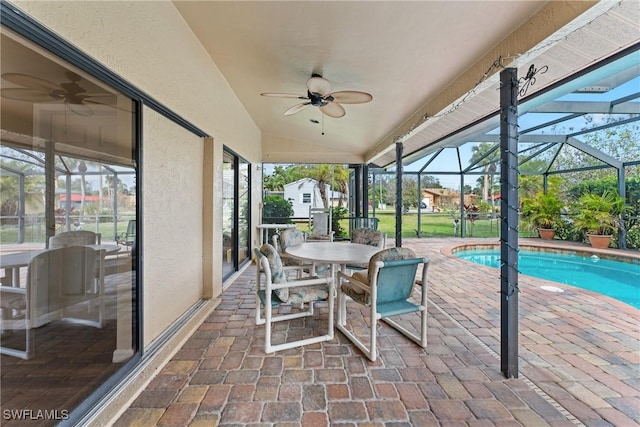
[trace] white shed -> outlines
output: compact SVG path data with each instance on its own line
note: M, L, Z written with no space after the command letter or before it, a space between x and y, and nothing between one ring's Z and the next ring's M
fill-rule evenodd
M291 201L294 212L293 217L304 218L309 217L309 207L325 207L326 203L322 199L316 179L304 178L297 181L284 185L284 199ZM326 194L330 195L330 187L327 183L326 188Z

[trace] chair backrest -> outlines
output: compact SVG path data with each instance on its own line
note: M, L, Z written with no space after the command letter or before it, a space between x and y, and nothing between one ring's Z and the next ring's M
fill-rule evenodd
M351 242L361 244L383 248L384 248L384 234L380 231L368 228L360 228L351 230Z
M268 281L275 284L286 283L287 281L286 272L281 259L276 249L271 244L263 244L260 248L258 252L256 252L258 260L261 264L262 270L263 270ZM289 290L287 287L282 289L275 289L273 292L283 303L289 299Z
M70 246L45 251L35 256L30 262L27 275L27 281L29 288L29 302L31 317L35 327L48 322L51 314L68 307L87 300L96 294L88 291L93 291L96 278L96 269L99 252L85 246Z
M296 228L290 228L280 231L279 238L280 248L283 252L289 247L299 245L305 242L305 238L304 233Z
M354 217L352 220L352 229L369 228L374 230L378 230L379 219L374 217Z
M133 242L135 240L136 234L136 220L129 220L126 233L126 240Z
M72 246L95 245L100 244L101 238L101 234L86 230L78 230L76 231L70 231L59 233L49 238L49 248L53 249Z
M408 299L411 294L415 282L417 269L418 265L424 262L424 258L416 258L415 254L411 249L405 248L391 248L380 251L372 256L369 263L369 283L376 282L376 303L381 304Z
M327 237L331 236L332 232L332 210L327 208L317 208L309 207L309 232L311 236L318 237Z

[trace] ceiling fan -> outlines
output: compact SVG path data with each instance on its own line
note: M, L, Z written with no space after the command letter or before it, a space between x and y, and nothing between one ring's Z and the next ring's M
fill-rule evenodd
M318 107L326 115L330 117L337 118L343 117L346 113L344 107L340 104L358 104L370 102L373 98L371 94L358 91L345 91L331 92L331 83L318 74L313 74L307 81L307 96L285 93L262 93L263 96L289 98L293 98L307 101L299 104L295 105L284 112L284 116L289 116L305 109L310 106Z
M68 70L65 75L70 80L59 84L33 76L17 73L6 73L1 76L3 79L23 87L19 88L5 88L0 90L0 95L5 98L21 101L36 102L42 102L63 101L74 113L85 116L89 116L93 115L93 111L88 104L103 104L90 98L115 96L113 94L104 92L88 92L78 84L82 81L82 77Z

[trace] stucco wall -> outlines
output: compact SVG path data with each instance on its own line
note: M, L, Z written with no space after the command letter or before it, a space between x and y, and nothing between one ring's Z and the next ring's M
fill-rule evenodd
M144 171L143 186L144 242L142 247L144 264L145 343L153 340L201 296L216 296L222 289L221 268L221 243L214 232L222 228L221 210L214 208L220 198L222 159L222 147L227 146L253 164L253 183L259 185L261 181L257 167L262 157L260 132L215 65L189 29L170 1L93 1L12 1L15 5L87 54L213 137L207 144L214 144L214 150L204 151L204 141L148 109L144 111L143 157ZM203 239L203 194L212 191L213 216L210 220L214 234L214 239ZM214 276L208 279L211 293L203 293L203 252L212 257L213 267L206 270ZM257 221L259 189L253 188L253 220ZM203 183L203 165L213 170L213 182ZM205 163L203 156L205 152L214 157ZM202 249L205 244L212 245L207 252Z
M144 335L145 341L156 336L197 301L202 295L202 179L203 140L146 107L143 111L144 150L142 158L144 169L142 184L142 201L144 208L143 230L144 234L143 248L144 308ZM174 164L191 165L187 167L176 168Z

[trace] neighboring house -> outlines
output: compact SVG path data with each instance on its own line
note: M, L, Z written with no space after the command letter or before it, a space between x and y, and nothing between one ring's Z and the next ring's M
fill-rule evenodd
M309 218L309 207L317 207L321 208L327 205L323 200L316 180L309 178L304 178L297 181L284 185L284 190L283 199L291 201L294 212L293 217L298 218ZM325 193L329 199L329 205L333 207L338 206L340 199L346 200L346 196L342 193L330 190L329 184L326 184L326 188Z
M422 190L422 201L430 211L436 212L443 208L447 207L460 206L460 192L442 188L429 188ZM464 204L469 204L476 203L478 196L471 194L464 194ZM425 199L428 199L428 204Z
M291 201L294 212L293 217L309 217L309 207L325 207L325 203L322 199L320 191L316 180L308 178L304 178L297 181L284 185L284 199ZM326 194L330 194L330 188L328 184L326 184Z
M74 209L79 210L82 204L82 195L77 193L71 193L71 204L72 210ZM99 204L100 202L100 195L84 195L84 204L92 203ZM59 208L66 208L67 194L58 194Z

